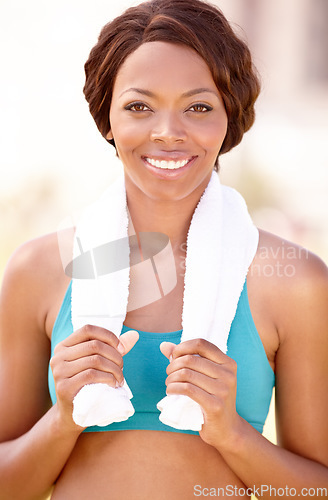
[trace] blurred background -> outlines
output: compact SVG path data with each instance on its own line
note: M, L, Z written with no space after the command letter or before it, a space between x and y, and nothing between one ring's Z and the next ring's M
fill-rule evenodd
M6 263L13 250L22 242L48 232L56 231L64 219L95 199L118 172L113 150L100 135L92 119L82 93L84 82L84 64L102 26L130 5L140 3L126 0L59 0L55 2L12 0L0 0L0 49L1 53L0 104L0 281ZM262 79L262 93L257 104L257 120L252 130L246 134L241 145L221 158L221 177L223 182L237 188L245 197L254 219L259 226L305 246L328 263L328 234L326 230L328 207L328 150L327 146L328 116L328 0L217 0L212 2L221 8L236 30L249 44ZM268 424L270 438L274 440L273 419L271 415Z

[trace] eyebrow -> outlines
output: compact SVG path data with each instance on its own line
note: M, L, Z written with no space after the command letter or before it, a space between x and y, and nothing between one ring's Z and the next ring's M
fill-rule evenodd
M218 97L219 99L219 94L211 89L203 87L202 88L198 88L190 90L182 94L182 98L189 97L202 93L211 93ZM136 88L131 88L124 91L120 94L120 97L124 94L128 92L135 92L153 98L157 96L152 92L148 90L144 89Z

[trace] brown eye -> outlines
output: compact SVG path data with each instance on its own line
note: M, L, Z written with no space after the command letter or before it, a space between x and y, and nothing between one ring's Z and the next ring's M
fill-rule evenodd
M199 103L200 104L195 104L188 109L190 110L197 113L204 113L212 110L213 108L207 105Z
M129 110L136 112L150 111L149 110L149 109L144 103L140 102L134 102L124 107L124 109Z
M131 109L135 111L144 111L145 106L141 104L135 104L134 106L129 109Z

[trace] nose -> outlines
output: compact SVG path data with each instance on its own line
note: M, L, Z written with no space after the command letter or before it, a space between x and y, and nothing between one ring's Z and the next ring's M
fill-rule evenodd
M157 115L156 119L153 124L151 132L151 140L155 142L170 143L183 142L186 140L187 136L186 130L181 119L177 113L171 111L167 111L161 113Z

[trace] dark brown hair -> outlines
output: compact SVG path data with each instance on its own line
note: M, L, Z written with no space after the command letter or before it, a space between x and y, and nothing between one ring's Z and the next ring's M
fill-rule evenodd
M120 67L127 57L141 45L147 42L164 41L188 46L196 51L205 61L209 67L216 85L223 99L228 118L228 126L227 133L219 154L226 153L240 142L244 133L252 127L255 117L254 105L260 90L260 83L247 46L234 32L221 11L215 6L200 0L152 0L128 9L121 15L104 26L99 36L98 42L92 50L85 65L86 82L83 90L91 113L102 135L106 137L110 129L109 116L114 81ZM115 146L114 140L108 140L111 144ZM218 170L218 159L214 169Z

